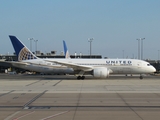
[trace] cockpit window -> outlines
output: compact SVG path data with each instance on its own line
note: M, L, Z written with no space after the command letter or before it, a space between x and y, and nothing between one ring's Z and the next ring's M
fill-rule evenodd
M150 66L150 64L147 64L147 66Z

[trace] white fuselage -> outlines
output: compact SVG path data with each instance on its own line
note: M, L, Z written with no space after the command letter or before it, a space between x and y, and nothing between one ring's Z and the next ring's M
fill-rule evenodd
M113 74L140 74L151 73L156 71L154 67L147 62L145 61L133 59L35 59L31 60L25 60L21 62L26 63L24 66L24 64L20 66L20 65L18 66L14 65L14 66L33 71L45 73L60 74L66 73L67 74L75 74L76 72L76 70L69 66L68 66L61 64L56 63L56 61L61 62L69 63L70 64L86 66L92 67L93 69L96 68L105 68L109 69L109 72ZM78 70L78 66L77 65L77 70Z

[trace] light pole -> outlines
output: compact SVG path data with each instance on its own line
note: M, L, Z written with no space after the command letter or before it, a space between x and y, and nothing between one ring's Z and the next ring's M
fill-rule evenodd
M30 39L30 50L32 53L32 40L35 40L32 38L28 38L29 41Z
M138 59L140 59L140 39L135 39L138 40Z
M160 51L159 49L158 52L158 60L159 62L160 53L159 55Z
M37 44L38 40L34 40L35 42L35 55L37 55Z
M142 59L143 59L143 40L146 38L139 38L137 39L138 41L138 59ZM141 42L141 58L140 57L140 40Z
M141 60L143 60L143 40L146 38L141 38Z
M94 39L95 38L88 38L88 42L90 42L90 59L91 57L91 44Z

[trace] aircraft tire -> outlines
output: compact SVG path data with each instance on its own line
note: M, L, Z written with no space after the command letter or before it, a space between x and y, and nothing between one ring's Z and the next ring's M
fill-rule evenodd
M78 76L77 79L80 80L81 78L81 76Z
M85 76L78 76L77 79L80 80L80 79L84 80L85 78Z
M143 79L143 76L140 76L140 79Z
M81 76L81 79L84 80L85 78L85 76Z

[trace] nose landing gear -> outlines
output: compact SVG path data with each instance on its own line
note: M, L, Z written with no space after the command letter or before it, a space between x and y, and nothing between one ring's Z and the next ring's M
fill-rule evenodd
M143 79L143 77L144 76L140 75L140 79Z

